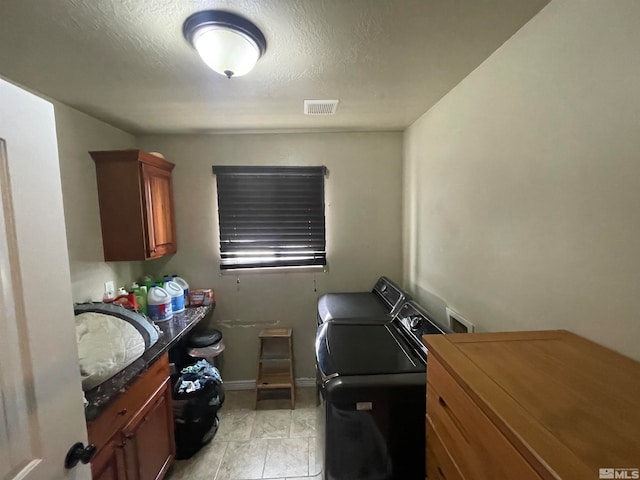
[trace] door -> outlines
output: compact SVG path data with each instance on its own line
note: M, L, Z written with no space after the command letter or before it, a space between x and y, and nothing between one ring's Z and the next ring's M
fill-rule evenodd
M86 434L74 323L53 105L0 79L0 415L0 479L63 479L86 480L91 477L88 465L65 471L64 460L68 449L76 442L86 442Z
M144 186L146 209L146 228L148 237L148 257L153 258L176 252L177 248L176 241L173 199L172 176L171 171L164 170L155 166L142 163L142 179Z

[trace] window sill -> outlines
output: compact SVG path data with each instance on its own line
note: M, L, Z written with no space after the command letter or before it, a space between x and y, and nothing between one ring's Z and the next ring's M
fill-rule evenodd
M301 266L297 267L293 266L279 267L264 267L244 268L220 270L220 276L234 276L252 274L269 274L292 273L328 273L328 265L322 266Z

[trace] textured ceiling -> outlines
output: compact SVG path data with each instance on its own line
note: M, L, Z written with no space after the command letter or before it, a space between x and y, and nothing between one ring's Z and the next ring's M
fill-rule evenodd
M305 129L356 130L403 130L441 98L547 4L548 0L47 0L2 0L0 6L0 75L133 133L240 131ZM267 51L250 74L229 80L208 69L181 35L182 21L193 12L216 7L244 15L260 27L267 38ZM340 98L338 113L330 117L309 117L302 114L304 99Z

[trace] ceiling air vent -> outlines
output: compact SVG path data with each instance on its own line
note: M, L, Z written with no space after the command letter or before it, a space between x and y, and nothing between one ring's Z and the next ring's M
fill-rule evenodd
M339 101L339 100L304 100L304 115L335 115Z

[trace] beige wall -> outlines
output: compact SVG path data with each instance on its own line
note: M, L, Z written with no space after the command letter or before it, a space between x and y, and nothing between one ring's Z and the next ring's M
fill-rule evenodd
M405 239L405 280L408 287L442 319L446 302L476 324L482 331L567 328L640 360L640 321L640 224L638 217L640 202L640 97L638 90L640 75L640 3L632 0L601 1L587 0L576 2L554 1L405 132Z
M401 241L401 211L402 133L329 133L324 134L286 134L142 137L139 145L146 150L162 152L168 160L175 162L174 183L179 253L169 258L146 263L145 268L156 273L178 273L196 287L212 287L216 288L218 305L213 317L213 324L222 329L227 347L222 368L225 380L255 379L258 332L266 323L294 327L296 377L314 377L313 341L315 333L317 296L328 291L369 290L379 275L385 274L400 281L402 272ZM308 272L220 274L215 182L211 167L215 165L247 164L278 165L326 165L330 171L326 181L326 217L329 272Z
M70 264L73 298L75 302L101 299L104 289L104 282L113 279L117 286L130 282L139 276L142 270L141 262L104 262L100 224L95 167L88 153L91 150L135 148L135 138L131 135L58 102L54 102L66 228Z

